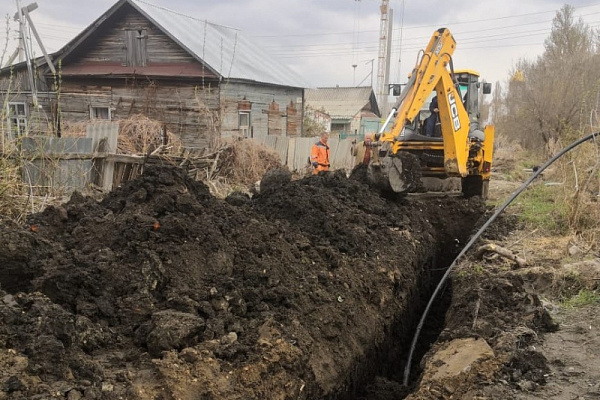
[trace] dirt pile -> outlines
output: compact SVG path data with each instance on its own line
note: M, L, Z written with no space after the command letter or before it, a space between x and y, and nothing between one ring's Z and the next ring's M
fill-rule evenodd
M361 183L336 174L272 183L272 189L250 198L239 194L222 201L211 196L205 186L173 168L154 167L99 202L76 194L62 207L52 207L30 218L28 227L2 226L0 236L0 398L21 399L63 398L74 399L166 399L333 398L381 373L400 354L420 306L427 298L437 260L453 252L467 237L485 209L482 201L447 197L438 199L401 201L382 198Z

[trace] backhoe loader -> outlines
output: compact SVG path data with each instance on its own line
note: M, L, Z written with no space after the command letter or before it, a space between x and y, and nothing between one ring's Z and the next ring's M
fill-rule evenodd
M491 83L480 82L478 73L471 70L454 70L452 60L456 42L448 29L442 28L435 31L427 46L413 70L396 103L374 139L364 143L372 152L368 162L367 175L369 182L384 190L403 194L415 191L422 186L420 177L434 177L444 179L454 177L460 178L462 191L466 197L478 195L486 198L491 171L495 128L491 125L482 127L480 123L479 102L480 93L487 94L491 92ZM430 137L425 134L425 117L429 115L428 104L437 95L439 114L438 127ZM391 130L385 130L393 119Z

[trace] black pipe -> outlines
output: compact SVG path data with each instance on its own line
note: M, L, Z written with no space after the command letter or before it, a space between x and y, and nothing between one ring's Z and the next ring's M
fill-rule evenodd
M464 256L469 249L487 228L510 203L526 188L549 166L566 153L581 144L589 140L598 138L600 132L596 132L591 134L576 141L562 150L554 156L536 171L519 189L515 191L507 201L501 206L494 213L470 240L450 265L441 279L433 293L425 309L417 327L412 341L410 350L404 373L403 382L404 386L408 386L411 364L413 355L418 339L426 318L435 299L448 277L460 258Z

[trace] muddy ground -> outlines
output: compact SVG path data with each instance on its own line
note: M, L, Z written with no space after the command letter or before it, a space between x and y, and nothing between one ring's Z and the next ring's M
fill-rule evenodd
M337 173L291 181L286 173L272 172L256 196L235 193L224 200L214 198L203 184L170 167L156 167L99 201L76 194L67 203L31 217L27 226L3 225L0 235L0 399L352 399L465 398L502 379L511 390L544 384L548 362L529 346L542 332L557 329L538 298L524 289L522 277L469 268L458 269L427 326L419 352L422 356L441 331L439 339L421 363L418 359L410 389L400 384L408 347L416 322L439 276L489 212L481 199L452 196L401 199L382 197L360 182ZM504 220L488 233L488 238L505 235L512 229L511 220ZM447 356L436 360L435 353L450 346L449 354L469 354L454 366Z

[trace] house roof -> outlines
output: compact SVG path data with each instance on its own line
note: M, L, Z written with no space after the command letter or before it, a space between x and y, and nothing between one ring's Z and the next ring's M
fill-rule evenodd
M204 63L213 73L225 79L236 79L269 84L302 88L307 87L306 82L295 72L261 48L239 30L234 28L223 26L162 7L156 6L142 0L120 0L75 38L53 55L53 59L63 58L85 41L91 34L125 4L129 4L149 20L174 41L200 62Z
M368 109L375 115L379 114L372 87L341 87L308 89L305 90L305 101L308 107L318 110L324 109L330 115L332 119L350 119L362 111L366 106L370 106L372 99L375 104L376 110Z
M307 85L300 76L255 44L239 30L202 20L139 0L120 0L131 4L197 59L203 61L223 78L238 79L296 87L306 87Z

